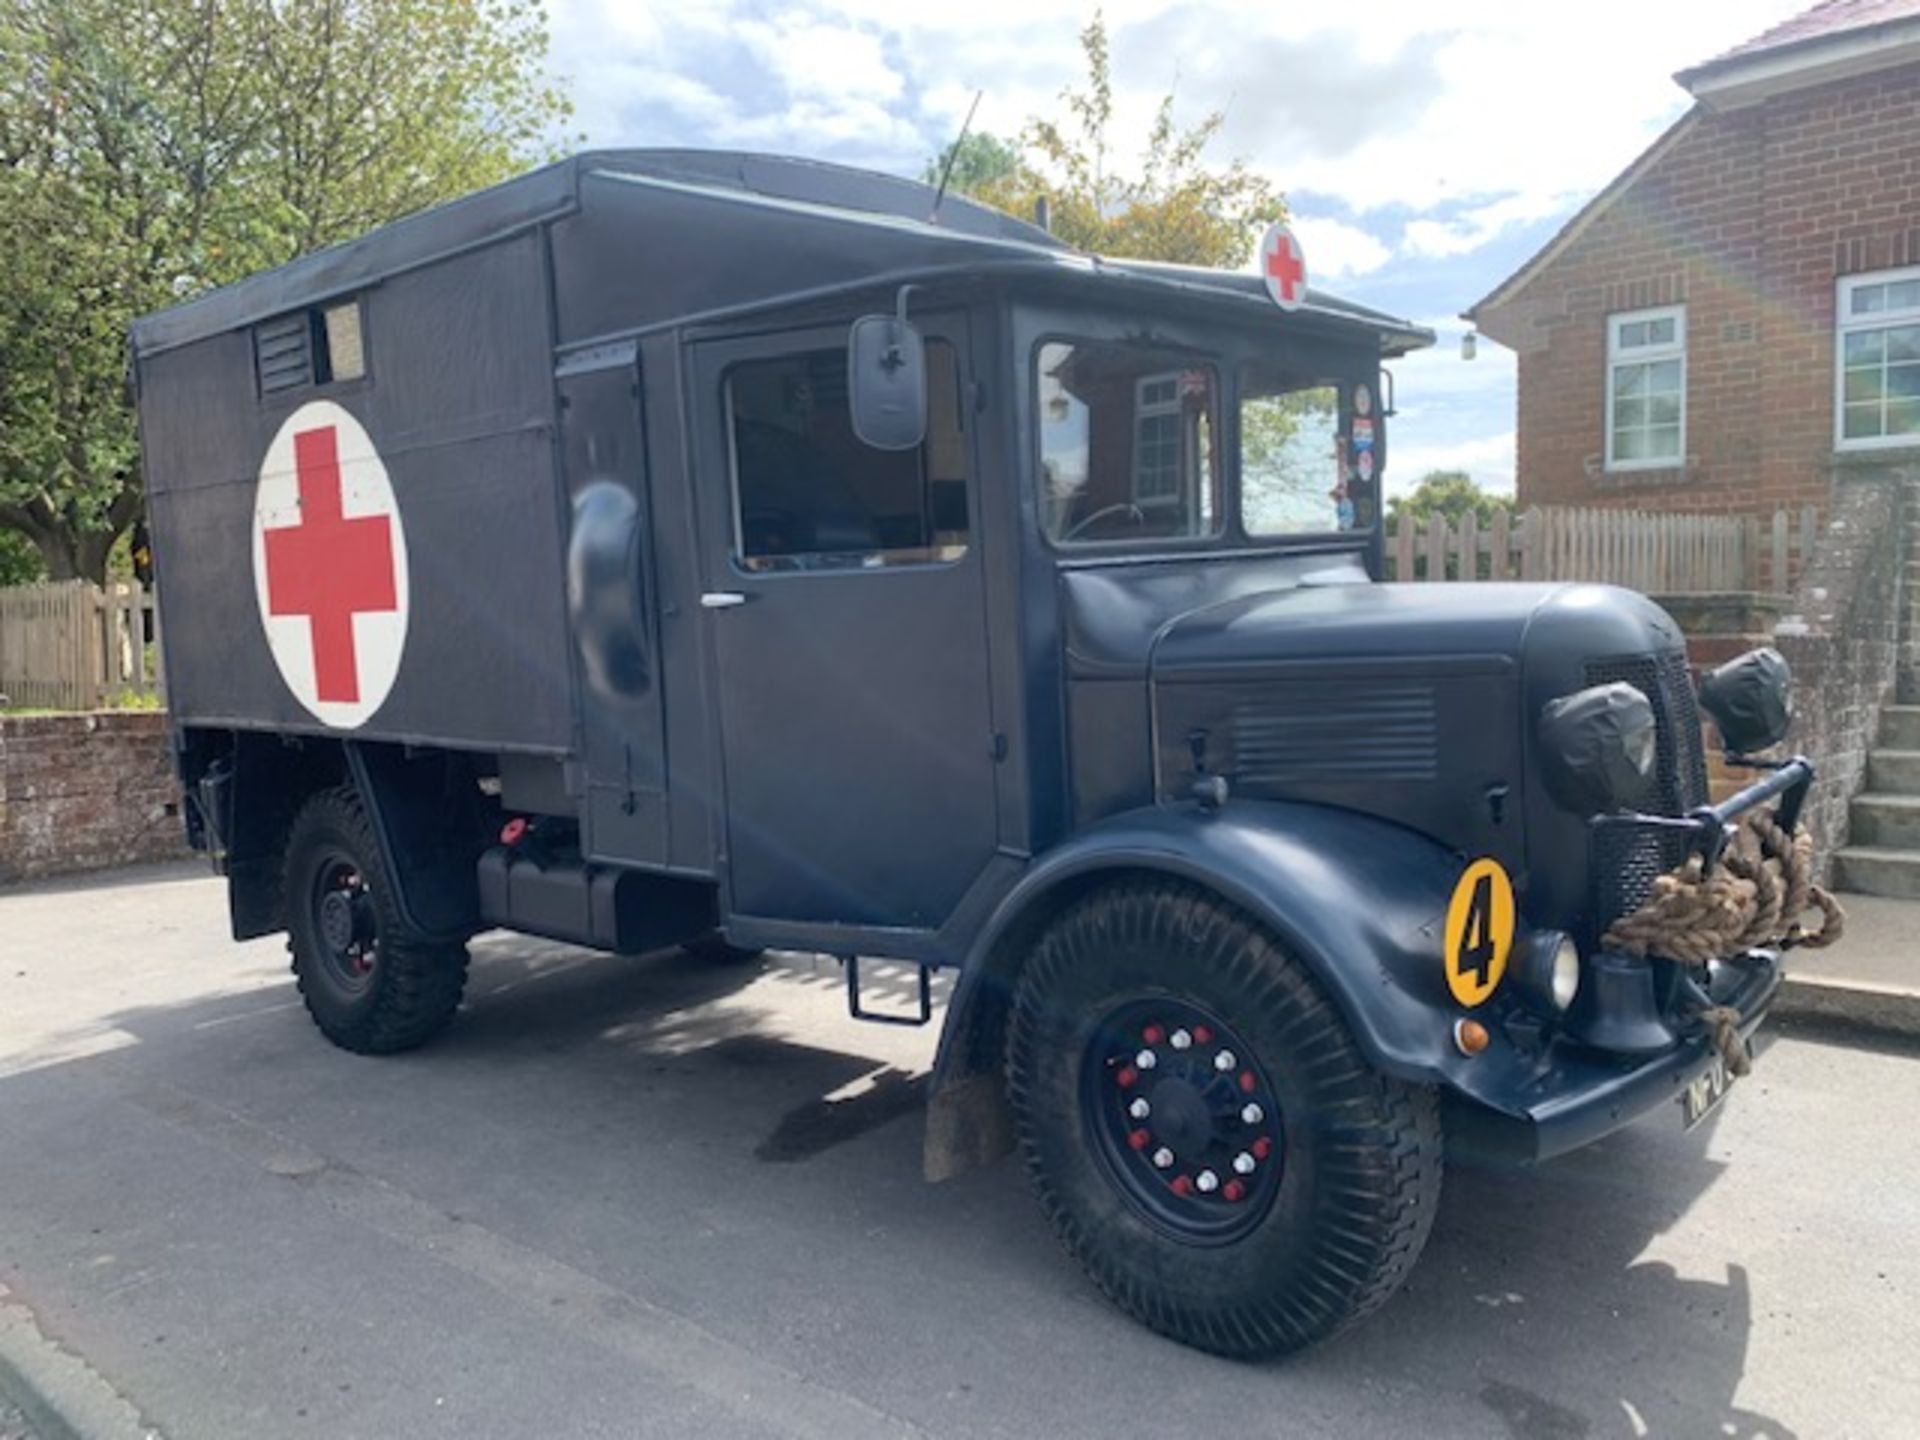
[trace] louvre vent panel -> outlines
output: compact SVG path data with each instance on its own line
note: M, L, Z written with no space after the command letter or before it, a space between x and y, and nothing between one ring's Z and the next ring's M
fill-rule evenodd
M1325 687L1287 686L1283 694L1244 699L1234 706L1230 719L1235 778L1245 785L1285 787L1332 779L1365 779L1428 782L1438 779L1440 742L1434 690L1424 685L1361 686L1342 685Z
M264 323L255 328L255 345L260 393L264 395L275 394L314 383L311 328L305 312L298 315Z

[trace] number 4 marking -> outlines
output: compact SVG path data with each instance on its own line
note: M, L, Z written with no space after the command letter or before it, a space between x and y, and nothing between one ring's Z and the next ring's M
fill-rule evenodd
M1493 881L1491 875L1483 874L1475 880L1468 909L1466 925L1455 968L1465 977L1470 974L1477 989L1488 986L1494 964L1496 948L1493 937Z
M1503 979L1515 928L1515 909L1511 883L1503 867L1493 858L1480 858L1468 866L1455 887L1448 909L1444 941L1444 966L1448 989L1455 1001L1470 1009L1490 999Z

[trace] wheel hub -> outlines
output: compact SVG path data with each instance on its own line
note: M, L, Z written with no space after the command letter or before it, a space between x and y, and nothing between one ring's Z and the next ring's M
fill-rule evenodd
M372 896L357 866L344 856L335 856L319 867L315 875L311 913L324 964L339 985L352 992L366 986L377 962L377 927Z
M332 949L344 951L355 941L355 919L352 898L345 890L331 890L324 895L320 904L320 926L323 939Z
M1120 1192L1151 1224L1189 1243L1224 1244L1253 1229L1273 1203L1283 1169L1283 1130L1273 1089L1249 1046L1223 1020L1196 1004L1160 997L1129 1002L1115 1009L1096 1030L1083 1058L1082 1093L1094 1148Z

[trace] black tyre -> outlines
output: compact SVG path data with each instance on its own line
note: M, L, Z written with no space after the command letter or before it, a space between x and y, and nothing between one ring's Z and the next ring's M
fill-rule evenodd
M292 965L305 1006L322 1032L337 1045L359 1053L389 1053L419 1046L443 1029L457 1010L464 988L468 956L464 944L427 938L408 928L380 877L379 852L369 820L352 790L342 789L315 794L303 807L289 831L284 888Z
M1314 978L1250 917L1194 886L1142 878L1095 893L1062 916L1043 936L1017 985L1007 1069L1023 1154L1040 1202L1067 1248L1118 1306L1156 1331L1203 1350L1243 1359L1289 1353L1327 1338L1380 1305L1408 1275L1429 1233L1441 1186L1442 1137L1436 1093L1383 1076L1370 1067Z
M720 932L715 931L683 943L682 947L685 952L704 963L723 966L744 966L759 962L766 952L760 948L739 947L730 944Z

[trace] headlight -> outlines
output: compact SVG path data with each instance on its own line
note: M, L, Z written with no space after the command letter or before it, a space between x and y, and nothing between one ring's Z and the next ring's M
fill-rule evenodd
M1791 722L1789 666L1779 652L1769 647L1746 652L1702 677L1698 692L1701 705L1712 717L1729 751L1749 755L1784 740Z
M1657 729L1651 705L1644 692L1622 681L1586 689L1548 703L1541 713L1538 736L1548 788L1561 805L1582 815L1631 807L1644 795L1657 753Z
M1523 998L1531 1008L1549 1017L1561 1014L1570 1008L1578 994L1581 980L1581 958L1574 940L1562 931L1535 931L1521 959L1515 977Z

